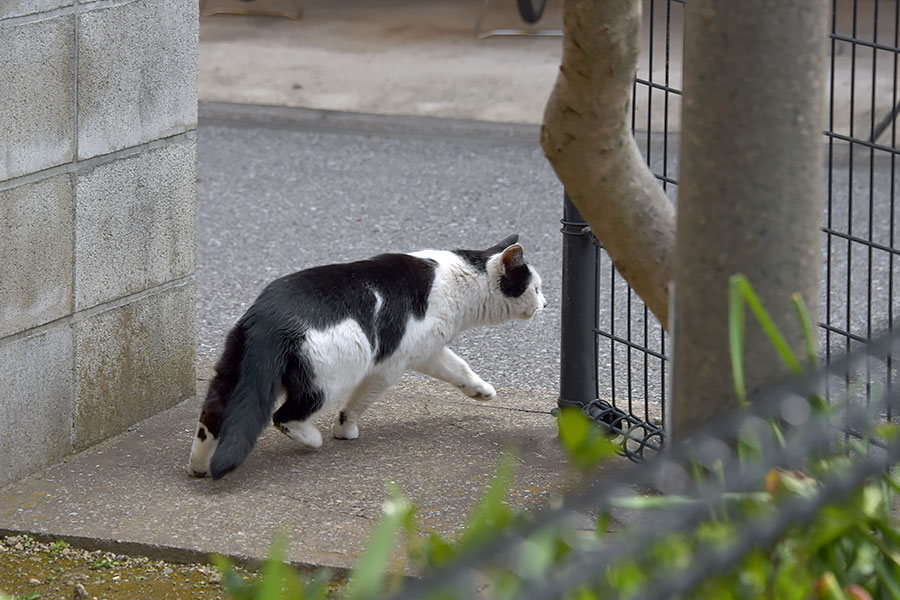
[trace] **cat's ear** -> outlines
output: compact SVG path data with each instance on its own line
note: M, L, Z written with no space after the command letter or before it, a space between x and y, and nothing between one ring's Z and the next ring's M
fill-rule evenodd
M525 265L523 253L523 247L516 243L503 250L500 263L501 269L501 275L509 272L513 269Z
M518 234L513 234L508 236L498 243L486 250L485 253L489 256L499 253L516 243L517 243L519 236Z

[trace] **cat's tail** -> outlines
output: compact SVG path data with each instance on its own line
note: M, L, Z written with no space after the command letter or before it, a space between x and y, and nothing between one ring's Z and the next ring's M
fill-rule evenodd
M241 356L238 380L229 398L225 399L219 442L210 462L210 473L214 479L219 479L239 466L251 452L259 436L269 421L279 392L286 359L286 345L267 335L254 335L251 327L246 336L239 340L241 348L226 348L226 352L232 351Z

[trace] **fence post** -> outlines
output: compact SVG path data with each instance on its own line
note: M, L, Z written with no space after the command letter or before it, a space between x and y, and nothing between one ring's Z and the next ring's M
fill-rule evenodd
M596 248L586 222L569 198L568 194L564 194L564 206L562 223L563 243L562 254L563 260L562 275L560 381L559 407L572 406L582 408L598 397L597 376L597 340L594 331L597 325L597 289Z
M684 91L681 146L674 278L676 286L673 389L669 434L676 441L686 439L694 428L737 405L731 371L728 329L728 277L739 272L747 277L795 353L804 356L804 334L791 299L796 292L807 302L814 323L820 276L820 226L823 175L822 168L828 6L822 2L797 3L762 0L723 3L716 0L692 0L685 5ZM748 395L790 375L759 326L748 318L744 350L745 379Z

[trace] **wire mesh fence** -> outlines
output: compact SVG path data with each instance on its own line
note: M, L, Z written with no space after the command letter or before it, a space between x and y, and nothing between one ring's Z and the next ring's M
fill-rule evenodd
M427 577L410 583L395 598L473 597L477 589L481 597L510 597L533 600L570 597L619 597L616 581L608 575L618 565L635 565L642 573L639 588L629 588L628 598L688 598L705 579L733 571L750 551L770 549L789 530L810 523L824 506L845 501L865 483L884 474L900 459L900 436L879 428L886 412L900 408L900 397L888 374L900 348L900 333L892 332L787 385L757 396L746 408L723 416L647 463L611 476L607 471L590 478L559 505L537 513ZM798 472L836 455L841 459L805 490L769 504L767 510L748 510L746 501L729 510L728 501L755 493L766 494L765 477L776 469ZM646 512L604 539L577 535L590 530L590 521L612 513L636 495L635 489L680 498L677 503L661 504L662 508ZM685 549L675 564L660 566L658 547L672 535L693 533L704 523L726 519L731 524L730 535L714 543L708 540ZM533 546L548 535L571 541L574 549L552 564L534 560ZM832 381L852 382L828 405L817 401ZM568 595L586 585L592 595ZM753 452L738 450L750 446Z
M894 329L896 290L900 276L900 250L896 237L900 219L895 208L897 192L897 120L900 103L900 0L832 0L828 90L828 124L824 133L826 194L822 223L823 278L820 301L820 349L826 363L871 340L874 335ZM637 460L645 458L645 449L664 444L663 422L668 388L668 341L663 328L617 272L597 240L594 257L588 257L596 267L595 323L592 330L597 336L596 398L590 412L608 423L630 421L634 439L625 454ZM645 0L642 39L646 45L635 79L632 130L645 159L669 197L678 202L678 147L680 139L682 42L685 0ZM846 388L847 381L830 387ZM889 374L895 365L887 364Z

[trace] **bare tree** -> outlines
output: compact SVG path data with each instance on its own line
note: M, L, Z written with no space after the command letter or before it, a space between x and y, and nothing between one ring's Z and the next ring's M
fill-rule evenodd
M541 139L544 152L577 207L607 251L618 269L664 326L668 326L668 291L675 246L675 210L641 156L630 130L630 119L633 83L639 52L639 36L641 24L641 0L566 0L564 7L564 45L562 61L556 84L545 110Z

